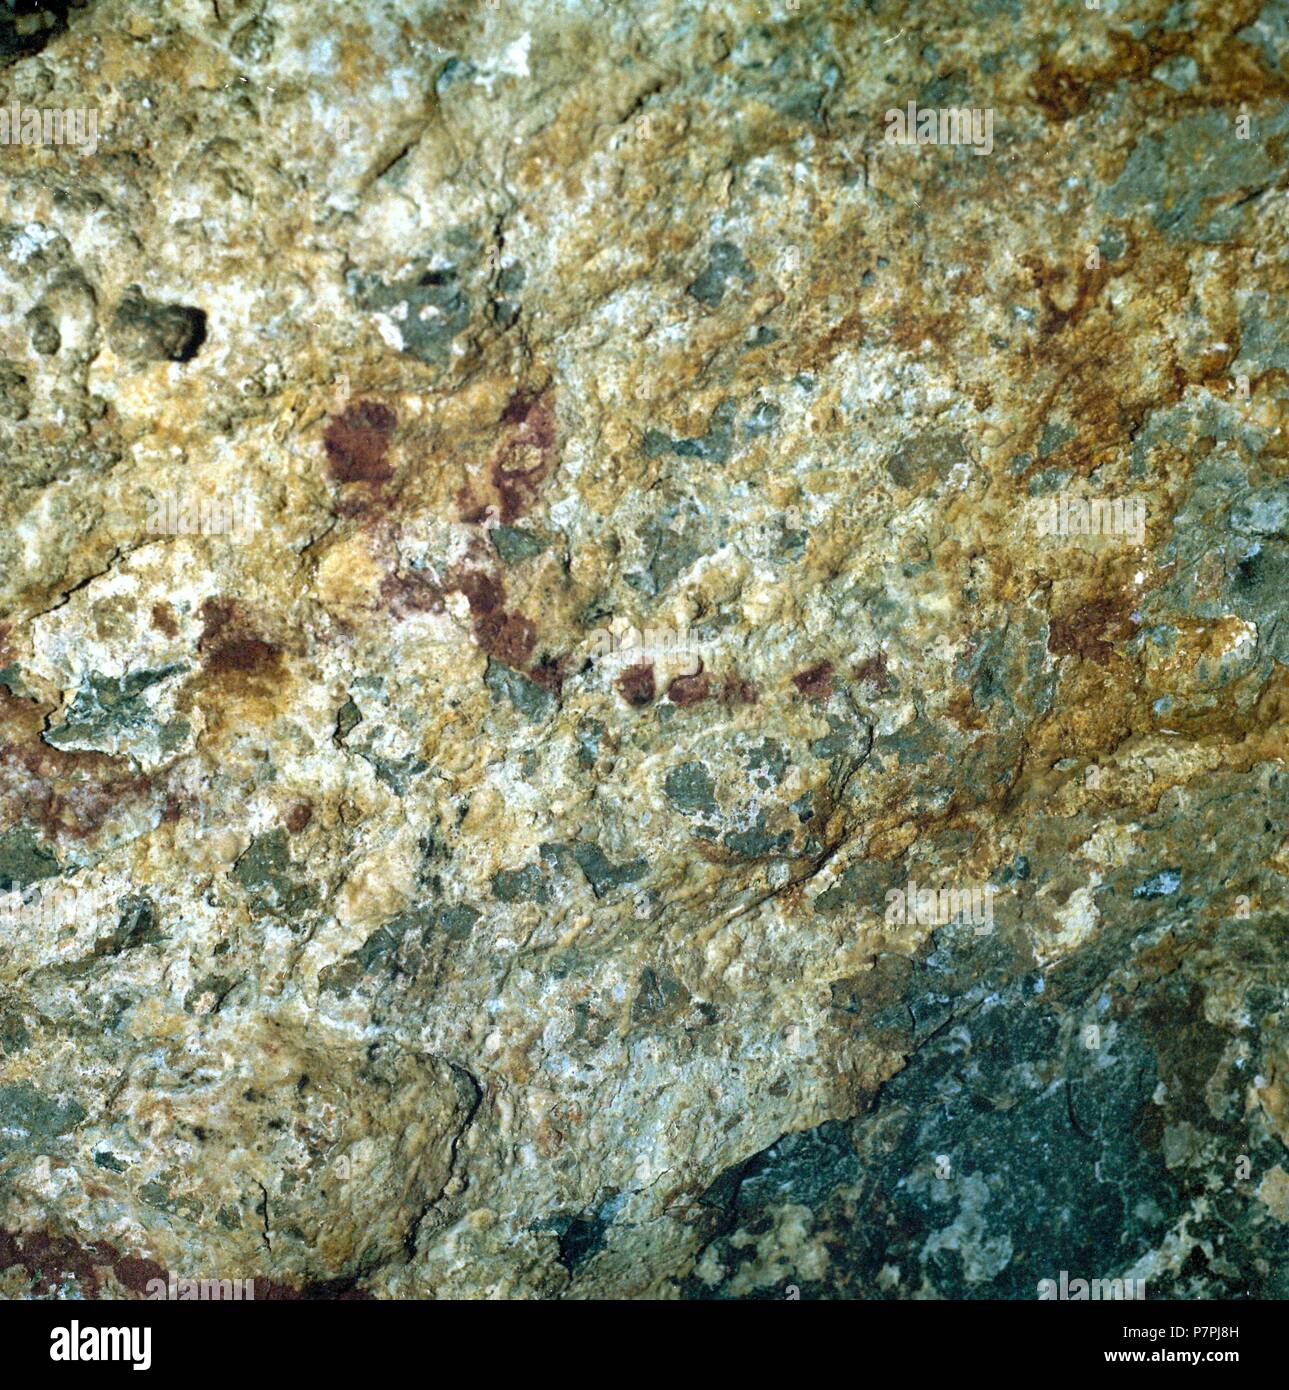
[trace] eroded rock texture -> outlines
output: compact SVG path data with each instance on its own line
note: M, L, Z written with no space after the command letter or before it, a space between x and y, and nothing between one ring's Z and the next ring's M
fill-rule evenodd
M0 160L0 1231L0 1290L13 1297L142 1293L155 1277L255 1279L278 1295L466 1298L1033 1297L1042 1278L1146 1278L1152 1296L1289 1296L1289 809L1286 798L1289 14L1282 0L896 3L878 0L424 1L94 0L0 17L12 137ZM80 142L23 141L27 110L81 109ZM912 102L935 143L888 142ZM977 114L956 143L938 140L945 110Z

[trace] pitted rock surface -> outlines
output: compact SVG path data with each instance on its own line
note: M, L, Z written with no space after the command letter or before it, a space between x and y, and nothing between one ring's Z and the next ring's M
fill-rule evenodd
M1289 1297L1289 808L1285 767L1289 705L1289 33L1281 0L1078 3L694 0L301 3L297 0L91 0L0 20L13 137L0 152L0 1292L13 1298L142 1295L153 1278L256 1279L280 1296L410 1298L1031 1298L1044 1278L1146 1279L1153 1297ZM909 106L977 115L978 141L888 141ZM80 143L21 139L25 111L80 110Z

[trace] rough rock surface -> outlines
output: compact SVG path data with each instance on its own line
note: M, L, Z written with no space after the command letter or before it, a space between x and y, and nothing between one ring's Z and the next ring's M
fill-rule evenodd
M465 1298L1032 1297L1043 1278L1146 1278L1152 1296L1289 1296L1289 800L1289 435L1289 13L1283 0L890 1L93 0L5 9L0 36L8 103L95 111L95 142L0 145L0 1010L0 1292L10 1297L142 1294L153 1277L254 1278L275 1295ZM992 144L890 144L887 111L987 110ZM984 923L891 909L907 886L989 889ZM1054 509L1119 499L1110 534L1044 534Z

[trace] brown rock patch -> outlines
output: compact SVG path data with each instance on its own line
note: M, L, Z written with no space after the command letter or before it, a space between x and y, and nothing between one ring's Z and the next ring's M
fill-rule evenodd
M634 707L642 707L652 703L656 694L656 686L654 669L651 663L643 663L628 668L621 673L616 684L617 688L627 702Z
M367 483L381 483L393 478L393 469L386 460L390 435L396 426L397 418L393 411L380 403L364 400L348 406L340 415L333 416L324 434L324 443L332 479L338 483L362 482Z
M831 662L825 661L810 667L792 676L793 683L803 696L813 699L827 699L832 693L832 683L833 667Z

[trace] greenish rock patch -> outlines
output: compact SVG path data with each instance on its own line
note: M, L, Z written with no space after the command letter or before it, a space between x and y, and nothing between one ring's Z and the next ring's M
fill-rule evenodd
M728 241L718 241L712 246L705 268L688 288L688 293L709 308L715 308L721 303L730 280L735 279L749 286L755 278L752 269L736 245Z
M515 564L536 556L548 549L551 541L529 530L510 526L497 526L491 529L490 538L494 548L504 563Z
M46 1151L61 1137L69 1133L84 1121L87 1111L73 1099L64 1102L47 1096L25 1081L16 1084L0 1086L0 1157L25 1149Z
M1267 0L1252 24L1237 32L1236 39L1257 46L1267 68L1272 71L1285 71L1289 53L1289 0Z
M30 884L57 876L60 872L60 867L53 853L44 847L29 828L20 825L0 835L0 892L8 892Z
M643 857L615 865L608 859L599 846L588 842L576 842L572 850L573 858L589 882L596 897L600 897L612 889L639 881L648 871L648 861Z
M178 663L114 676L92 673L81 684L61 720L51 726L43 735L44 741L57 748L91 748L110 753L133 752L157 758L176 752L192 732L187 721L180 719L162 724L144 696L148 690L188 670L186 665Z
M715 408L709 420L707 431L701 436L677 439L653 428L645 433L643 445L646 456L655 459L668 452L683 458L690 458L721 465L727 462L733 451L734 441L734 427L737 410L733 400L727 398Z
M701 814L712 816L717 814L714 783L705 764L695 761L677 766L668 772L664 781L664 790L667 797L679 810L688 815Z
M640 1026L658 1026L673 1017L688 1005L691 997L688 990L681 983L668 973L655 971L652 967L646 967L641 974L638 989L633 1001L631 1015L633 1024Z
M643 570L629 572L622 577L630 587L651 597L662 595L674 581L707 553L708 549L699 530L695 511L690 507L675 507L643 525L640 531L640 539L648 559Z
M229 874L250 896L252 904L261 911L293 918L318 905L318 891L312 884L298 884L293 877L294 866L290 858L288 836L284 829L276 828L254 838Z
M539 865L534 864L515 870L502 870L494 875L492 881L492 892L498 900L509 903L528 902L543 904L549 902L549 890Z
M1101 195L1104 207L1113 215L1126 216L1138 211L1147 212L1157 228L1171 238L1213 244L1225 241L1237 233L1244 219L1247 199L1273 185L1282 175L1287 157L1282 137L1289 129L1289 112L1252 116L1247 138L1240 138L1237 126L1238 111L1203 111L1182 118L1160 135L1147 133L1137 141L1117 181Z
M897 447L887 458L885 466L891 478L898 486L918 491L924 491L936 482L943 482L956 465L970 461L961 435L953 431L933 429L920 432Z
M449 939L455 941L463 941L468 939L481 915L479 911L465 903L438 908L434 917L434 926Z
M733 852L743 857L754 859L761 858L784 850L791 843L791 834L787 830L774 836L767 830L767 811L763 808L759 811L755 824L748 829L727 832L721 842Z
M485 673L485 685L493 696L508 700L520 714L534 723L541 722L550 717L555 708L555 701L551 693L521 673L489 658Z
M597 1253L604 1248L607 1232L627 1199L613 1190L605 1200L581 1213L559 1213L536 1221L531 1229L554 1233L559 1239L558 1259L571 1275L577 1273Z
M131 894L121 898L118 903L119 916L115 930L95 941L94 956L110 956L145 945L157 945L163 943L164 938L159 928L155 903L147 895Z
M576 733L577 743L577 760L580 767L588 769L594 766L599 756L600 743L605 733L604 723L594 719L586 719L579 722Z
M453 341L468 328L470 321L470 302L462 281L462 268L456 264L439 265L427 260L419 264L408 277L388 283L376 275L350 271L347 288L356 302L364 311L388 313L401 335L403 352L429 365L440 366L450 361Z
M786 749L776 740L766 738L758 745L747 751L747 766L753 782L765 789L782 784L789 762Z

